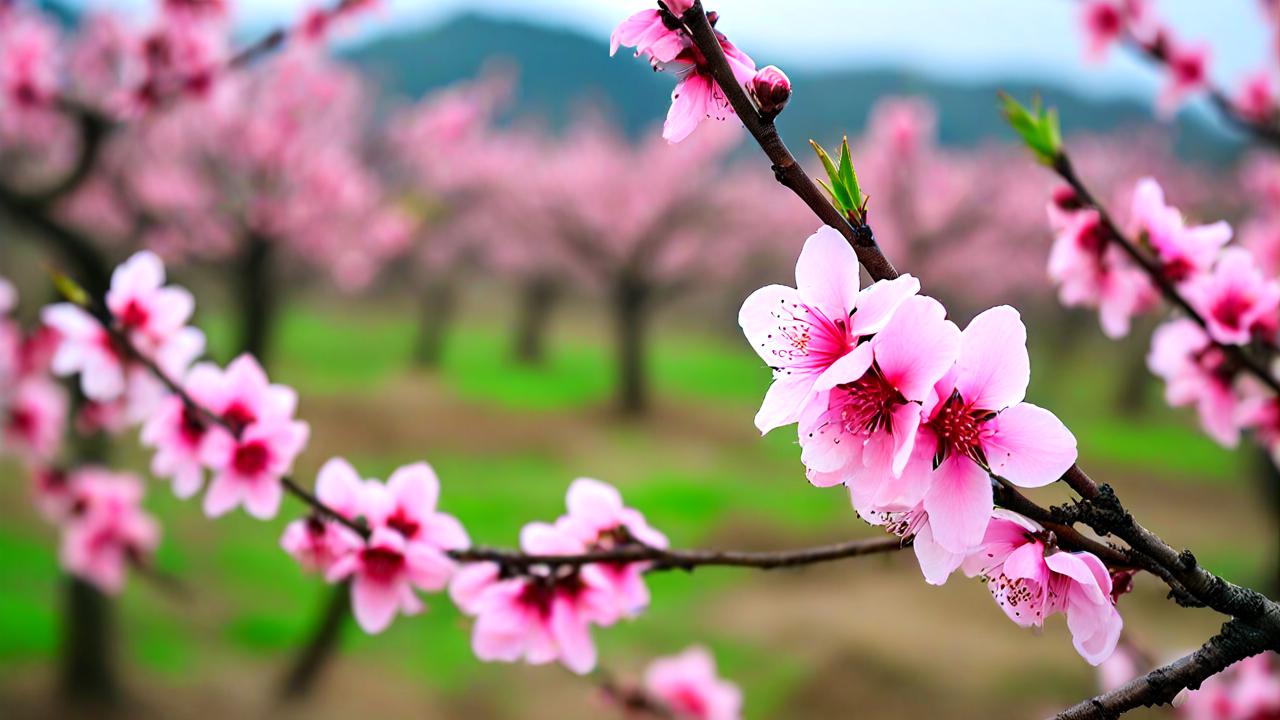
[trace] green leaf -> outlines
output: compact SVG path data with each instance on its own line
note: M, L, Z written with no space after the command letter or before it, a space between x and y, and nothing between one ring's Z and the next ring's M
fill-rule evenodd
M816 141L810 140L810 144L821 161L828 178L828 182L818 181L821 186L832 196L834 206L843 214L855 218L861 218L864 212L865 198L862 194L852 162L851 153L846 136L842 143L839 154L838 163L832 160L829 154Z
M1041 163L1047 165L1053 165L1060 153L1062 144L1059 118L1055 109L1044 109L1039 98L1034 98L1030 107L1025 106L1006 93L1000 93L1000 100L1002 113L1013 129Z
M851 202L850 210L862 211L864 200L852 162L847 136L845 136L841 146L839 171L841 181Z
M68 301L81 307L88 307L91 301L88 293L70 277L56 270L50 270L51 278L56 290Z

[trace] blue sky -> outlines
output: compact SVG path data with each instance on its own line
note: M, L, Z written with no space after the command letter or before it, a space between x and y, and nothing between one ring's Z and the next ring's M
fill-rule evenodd
M1076 0L724 0L704 1L723 16L721 28L760 62L791 66L902 65L950 78L980 80L995 78L1053 79L1090 93L1152 96L1157 81L1141 62L1117 53L1102 67L1086 67L1081 59ZM392 32L423 23L434 23L467 9L576 28L604 39L617 21L648 4L645 0L381 0L382 6L368 22L373 32ZM1214 76L1229 86L1241 75L1273 59L1267 32L1253 0L1155 0L1156 10L1188 39L1209 41L1214 49ZM239 0L235 3L238 22L247 34L293 19L315 0ZM79 0L92 6L146 8L150 0Z

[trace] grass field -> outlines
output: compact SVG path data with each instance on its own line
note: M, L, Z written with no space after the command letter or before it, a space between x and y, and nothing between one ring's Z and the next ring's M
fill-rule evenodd
M778 547L866 534L839 491L818 491L805 484L793 435L784 429L760 440L750 418L768 382L767 372L745 345L726 336L674 329L654 342L651 367L657 401L652 419L624 423L609 412L612 377L609 348L574 328L561 328L545 368L513 367L499 324L468 317L453 334L443 366L435 374L408 371L413 325L405 314L292 310L282 323L275 378L298 388L315 436L296 473L307 481L328 456L345 455L366 475L382 477L399 464L426 458L443 478L442 508L460 517L478 543L512 545L523 522L556 517L568 482L583 474L611 481L678 545ZM1057 626L1038 639L1003 622L980 587L959 580L938 591L923 585L907 558L891 558L785 575L716 571L653 577L654 607L639 621L596 633L604 663L620 673L637 671L646 658L701 641L715 650L727 673L746 687L750 717L827 717L836 703L874 692L885 699L864 717L899 717L926 700L952 703L959 717L1018 717L1089 690L1091 674ZM176 687L225 712L261 707L267 685L306 633L328 590L276 548L281 528L301 507L290 500L278 520L262 524L240 514L212 523L156 483L147 501L166 529L158 563L193 587L193 597L176 601L135 580L121 599L123 654L141 691L169 698ZM1154 405L1139 417L1118 417L1111 409L1115 383L1101 342L1063 358L1039 351L1033 326L1033 400L1058 411L1079 436L1082 463L1151 514L1151 524L1195 548L1201 558L1231 578L1259 580L1269 561L1243 541L1268 537L1267 517L1254 499L1245 461L1204 439L1185 415ZM588 687L559 670L484 666L471 657L466 623L443 597L420 617L398 620L384 636L369 638L348 627L340 666L319 715L344 707L333 693L390 694L395 708L440 716L543 717L496 688L529 689L571 718L595 716ZM23 479L5 465L0 499L0 693L36 713L58 642L58 572L52 532L30 511ZM917 670L943 661L922 642L927 634L964 656L978 639L998 672L971 683L924 678ZM1150 638L1173 651L1194 640L1213 618L1184 611L1173 637ZM217 357L230 342L225 319L204 318ZM116 456L120 465L146 467L133 439L125 438ZM1158 590L1148 586L1133 601L1164 618ZM983 701L993 695L1008 700L1006 713L982 714ZM971 613L940 624L903 616L916 605L929 618ZM233 701L207 688L235 688L244 697ZM1051 683L1031 677L1047 667L1056 673Z

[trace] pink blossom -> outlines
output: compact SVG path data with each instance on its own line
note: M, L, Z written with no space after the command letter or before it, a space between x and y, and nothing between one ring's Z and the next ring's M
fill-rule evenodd
M855 505L860 517L872 525L883 526L887 532L911 542L913 551L926 582L933 585L943 585L954 571L960 568L969 551L956 552L943 547L935 538L928 514L921 502L906 510L890 509L877 509L864 502L862 509Z
M918 448L909 462L934 466L923 502L936 543L951 553L965 553L980 542L993 506L990 472L1022 487L1040 487L1058 480L1077 459L1075 436L1051 412L1023 401L1030 377L1025 328L1016 310L1005 305L987 310L973 319L962 333L959 353L954 369L935 386L936 402L926 409L927 417L916 440Z
M194 309L194 299L187 289L174 286L165 287L165 270L160 258L150 251L143 251L134 255L114 270L110 287L105 299L107 307L121 331L127 335L135 347L149 356L168 344L171 339L184 329Z
M741 719L742 693L736 685L718 676L713 656L705 648L694 646L677 655L659 658L652 661L645 672L644 687L647 692L662 703L676 718L692 720L737 720Z
M669 547L666 536L650 526L640 512L624 505L621 494L612 486L596 480L581 477L570 485L566 499L568 514L557 521L557 526L581 540L589 551L608 550L634 541L655 549ZM649 563L614 563L598 565L598 569L611 586L615 595L614 603L622 616L633 617L649 605L650 595L642 575L649 568Z
M557 660L575 673L586 674L596 665L596 650L590 634L590 624L609 625L618 619L613 588L598 566L588 565L577 568L533 567L525 575L503 578L493 563L482 563L459 570L451 586L451 596L462 611L476 617L472 639L473 650L481 660L511 662L523 659L532 664L544 664ZM576 554L586 551L586 545L566 527L540 523L529 523L521 531L521 549L530 554Z
M140 505L144 490L142 483L136 477L95 468L86 468L76 472L72 480L75 499L64 528L60 553L61 564L69 572L95 585L104 592L116 593L122 588L128 564L144 557L154 550L159 541L160 529L155 520L143 511Z
M681 79L672 92L672 102L663 129L663 136L669 143L677 143L687 138L704 118L724 120L735 113L723 91L712 76L707 61L696 46L691 45L672 60L660 64L660 69L671 72ZM752 59L734 46L723 34L716 33L737 83L744 86L751 81L757 71Z
M1056 231L1048 262L1048 274L1059 286L1059 300L1068 307L1078 306L1097 307L1102 328L1109 337L1118 338L1128 334L1132 317L1152 309L1158 304L1159 295L1141 269L1135 266L1109 238L1096 211L1087 210L1063 214L1051 205L1050 222L1061 224Z
M36 375L19 382L9 398L0 397L0 418L3 422L3 440L0 444L0 449L15 450L29 462L49 462L56 456L65 432L69 408L68 396L61 385Z
M816 386L818 399L807 404L799 422L799 437L809 478L816 486L847 484L858 508L911 507L920 502L928 484L927 466L913 463L914 477L902 477L913 452L925 402L933 402L935 386L952 367L960 351L961 331L945 317L945 309L935 299L913 295L902 302L882 330L822 376Z
M281 538L281 545L306 571L325 573L342 557L358 549L363 542L351 529L318 514L313 514L309 517L292 521L286 528ZM328 507L348 519L354 520L363 513L364 483L350 463L341 458L331 458L319 471L316 483L316 497Z
M50 466L38 466L31 469L31 493L33 502L43 517L51 523L61 524L68 516L75 501L75 496L72 476L63 469Z
M1210 51L1208 45L1185 46L1165 34L1162 45L1165 55L1166 80L1157 100L1157 110L1161 115L1170 116L1175 112L1180 104L1191 95L1205 90L1208 86L1208 65L1210 58Z
M1021 627L1042 627L1046 617L1064 612L1076 651L1091 664L1098 665L1112 655L1124 623L1111 599L1111 577L1103 563L1091 553L1061 551L1046 543L1044 529L1026 518L1002 509L993 512L980 545L963 564L968 576L983 576L994 598L1008 617Z
M456 518L436 511L439 489L439 481L427 463L418 463L397 469L385 485L371 481L361 484L352 467L343 460L331 460L322 470L316 489L335 502L334 509L346 516L363 515L373 531L368 541L350 546L351 532L328 533L322 550L330 564L325 574L330 583L351 576L352 607L363 630L374 635L387 627L397 612L414 615L424 607L413 590L437 591L445 588L454 574L455 564L446 551L468 547L470 539ZM299 530L287 531L285 539L310 554L316 551L316 527L308 525L304 543Z
M825 226L807 240L796 265L796 288L773 284L759 289L746 299L739 313L739 322L750 344L774 371L774 380L754 421L762 433L799 420L801 411L820 385L829 389L835 385L826 378L844 374L843 367L869 367L871 348L860 341L884 329L898 305L918 291L920 283L908 274L891 281L880 281L860 291L859 266L852 248L836 230Z
M204 508L207 515L217 517L243 503L247 512L260 519L272 518L277 511L284 491L279 481L287 473L309 438L309 425L293 419L298 396L291 388L270 384L264 371L252 357L245 355L232 362L220 377L208 376L209 385L200 392L210 399L209 409L239 431L233 434L227 427L211 426L200 450L201 462L215 473L204 499Z
M210 420L202 416L197 407L190 407L178 395L170 395L160 402L156 410L144 424L141 434L142 445L156 449L151 464L151 471L157 477L171 479L175 496L183 499L191 498L200 490L204 480L201 452L208 433ZM220 381L220 372L213 364L201 363L193 367L183 382L183 387L199 407L205 407L216 400L212 391Z
M1242 80L1234 100L1234 105L1238 113L1246 118L1256 122L1266 123L1271 121L1276 111L1276 98L1273 78L1268 70L1264 68L1248 75Z
M454 572L454 562L429 543L408 541L397 531L385 526L374 528L369 539L352 552L341 554L326 570L326 579L333 583L350 577L353 612L362 629L369 634L378 634L388 627L397 613L413 615L425 609L413 588L431 591L445 588Z
M671 15L657 9L638 11L618 25L610 36L610 56L614 55L620 46L633 47L637 57L645 56L654 64L671 62L682 52L691 45L691 41Z
M1151 371L1166 381L1165 398L1171 406L1178 407L1195 404L1202 427L1208 435L1224 446L1234 447L1239 439L1237 397L1234 388L1235 375L1225 354L1213 345L1208 335L1190 318L1180 318L1165 323L1154 331L1147 363Z
M1196 690L1187 692L1185 701L1178 709L1178 714L1188 720L1264 720L1280 715L1280 673L1276 666L1276 654L1264 653L1240 661L1217 675L1210 677Z
M67 303L60 303L43 308L41 316L42 322L58 332L60 341L52 362L52 372L60 376L80 375L81 386L86 397L101 401L111 401L124 394L126 388L124 360L109 334L92 316L77 306Z
M1188 285L1186 294L1189 300L1205 319L1210 336L1216 341L1226 344L1246 344L1256 335L1273 335L1277 328L1276 312L1280 305L1280 283L1265 277L1251 253L1245 248L1233 247L1223 251L1211 273L1197 278Z
M1160 260L1165 276L1177 283L1184 283L1194 276L1209 270L1223 247L1230 241L1232 234L1231 226L1221 221L1208 225L1186 227L1181 211L1176 208L1165 204L1164 192L1155 179L1149 177L1139 180L1133 194L1129 233L1152 249Z
M1090 0L1081 7L1081 23L1086 39L1086 58L1092 62L1101 62L1110 48L1125 35L1127 20L1121 7L1111 0Z

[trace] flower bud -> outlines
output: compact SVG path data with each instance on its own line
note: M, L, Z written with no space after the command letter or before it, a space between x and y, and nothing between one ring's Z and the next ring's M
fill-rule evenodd
M1052 202L1059 209L1065 212L1072 212L1084 209L1084 203L1074 189L1066 185L1056 187L1052 194Z
M692 0L662 0L663 5L673 14L678 17L681 16L691 8L693 3Z
M790 81L784 72L775 66L770 65L758 71L752 79L749 85L749 90L761 113L767 118L776 117L783 109L789 100L792 91Z

